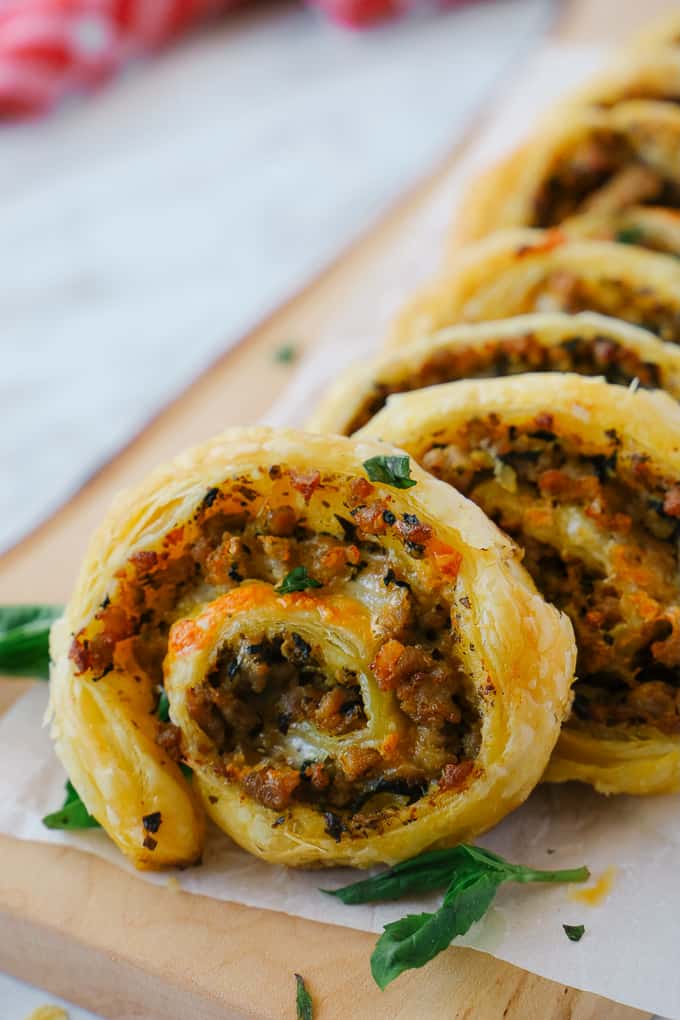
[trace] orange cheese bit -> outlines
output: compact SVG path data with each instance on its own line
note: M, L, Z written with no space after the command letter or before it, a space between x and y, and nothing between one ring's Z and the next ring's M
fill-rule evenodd
M610 865L600 876L593 885L583 889L570 891L570 898L577 902L581 902L590 906L595 906L600 904L607 896L611 891L616 873L616 868Z

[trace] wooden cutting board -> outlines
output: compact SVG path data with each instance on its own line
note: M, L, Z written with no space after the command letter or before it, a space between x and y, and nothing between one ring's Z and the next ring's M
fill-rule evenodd
M247 1017L276 1020L294 1016L294 971L302 971L312 992L319 1020L362 1018L401 1020L596 1020L634 1020L648 1015L537 977L478 952L455 947L422 970L407 974L382 994L371 981L368 963L375 936L151 886L87 854L0 837L0 968L115 1020L240 1020ZM118 489L141 477L153 465L230 424L252 422L265 413L290 378L291 367L276 363L271 355L283 343L294 340L300 354L324 333L325 323L351 296L355 306L364 306L368 325L375 296L372 279L391 248L406 241L420 212L449 176L464 147L459 147L431 177L406 197L380 224L302 292L266 320L157 417L115 460L102 469L68 504L0 561L0 602L61 602L67 597L87 539ZM668 0L574 0L564 4L553 34L560 40L611 43L657 12L677 6ZM0 681L0 714L26 688L24 683Z

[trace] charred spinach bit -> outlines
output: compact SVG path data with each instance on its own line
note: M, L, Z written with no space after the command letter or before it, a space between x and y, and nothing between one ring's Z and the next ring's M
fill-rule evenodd
M322 586L320 582L310 577L305 566L297 566L290 571L276 590L278 593L283 595L295 592L300 592L310 588L318 588Z
M575 942L579 942L585 933L585 927L583 924L577 925L573 925L563 924L562 927L569 940Z
M410 458L406 455L379 455L362 462L368 476L369 480L389 485L399 489L407 489L417 484L415 479L410 478Z
M100 827L99 822L90 814L69 779L65 784L66 796L62 808L42 818L42 822L48 829L59 830L74 830Z
M156 811L142 817L143 828L149 833L156 834L158 831L162 822L162 815L160 811Z
M285 343L278 347L274 352L274 359L277 363L284 364L289 364L296 360L297 354L297 350L294 344L290 343Z
M295 973L296 987L296 1000L297 1020L313 1020L313 1005L311 997L305 985L302 975Z
M590 871L586 867L557 871L544 871L513 864L488 850L462 843L455 848L431 851L401 863L374 877L334 890L322 890L348 904L393 900L446 887L441 907L433 913L410 915L385 926L371 957L371 969L374 980L382 990L404 971L423 966L451 944L454 938L467 932L474 923L482 918L491 904L499 886L505 882L580 882L588 879Z
M0 674L7 676L17 676L36 677L47 680L49 675L49 633L52 622L59 617L62 611L60 607L51 605L16 605L0 607Z

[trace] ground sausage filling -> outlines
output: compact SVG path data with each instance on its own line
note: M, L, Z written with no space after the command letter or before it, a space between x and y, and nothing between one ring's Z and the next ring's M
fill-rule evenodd
M415 390L460 379L507 376L527 372L573 372L589 376L604 376L610 383L629 385L635 378L644 388L659 388L661 384L659 366L644 360L633 350L606 336L568 336L558 344L545 344L534 334L529 332L521 336L489 341L483 345L457 344L433 351L419 366L409 368L402 378L384 381L377 379L348 426L347 432L350 436L370 421L382 408L391 394Z
M582 277L566 269L556 269L541 280L527 296L527 301L514 312L566 312L572 314L584 311L593 311L623 320L646 329L665 341L680 344L680 293L669 300L656 292L650 284L643 283L639 286L631 286L630 282L613 276ZM519 258L536 250L530 248L517 251Z
M421 459L425 467L469 496L526 550L524 562L542 593L570 616L576 632L578 655L574 710L577 719L608 725L648 725L667 734L680 734L680 581L678 573L678 539L680 535L680 483L659 477L646 454L624 457L615 431L605 434L600 452L585 447L577 436L556 436L552 416L545 411L527 429L504 425L495 415L469 422L452 443L433 445Z
M558 162L535 196L531 226L544 228L558 225L573 216L588 212L612 212L633 205L651 205L680 209L680 189L671 176L665 177L652 166L658 161L659 127L648 141L644 135L645 124L638 129L631 128L628 135L608 130L596 132L576 146ZM646 149L650 150L650 166L645 160Z
M472 685L462 665L451 593L461 556L436 538L431 527L412 514L397 512L394 501L361 476L352 480L316 471L302 475L280 464L261 477L234 479L208 491L192 519L168 534L159 547L132 555L90 626L74 636L70 654L77 671L96 683L116 669L141 680L149 678L158 694L158 741L173 759L189 764L185 736L163 713L163 667L171 625L242 585L265 582L286 593L290 578L303 576L306 597L344 596L370 613L371 659L356 669L329 663L322 638L317 644L288 624L283 596L281 622L257 631L245 618L243 630L220 647L210 672L186 691L188 715L214 745L214 773L240 785L242 794L279 813L302 802L322 812L332 836L377 826L386 815L438 790L461 790L471 779L480 741L481 720ZM397 725L377 739L366 740L371 721L365 695L366 675L388 703ZM436 559L439 581L423 580L418 561ZM342 514L336 514L325 495L348 491Z

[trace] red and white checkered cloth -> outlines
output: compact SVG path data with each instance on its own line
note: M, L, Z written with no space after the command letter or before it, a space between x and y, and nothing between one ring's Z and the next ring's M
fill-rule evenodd
M94 87L111 75L124 62L134 56L162 45L196 19L230 5L224 0L0 0L0 117L28 115L48 110L69 93Z
M49 110L68 94L90 89L100 84L131 58L162 46L196 20L234 5L237 0L0 0L0 117L5 118L31 115ZM352 5L341 0L336 15L354 21ZM377 6L376 14L393 5L394 0L369 0L369 6ZM367 0L353 0L360 19Z
M23 117L45 112L57 105L66 95L91 89L102 83L129 59L158 48L182 32L193 22L236 5L241 0L0 0L0 119ZM432 0L307 0L337 22L353 27L360 27L402 13L423 3L429 7ZM442 7L455 5L465 0L439 0Z

